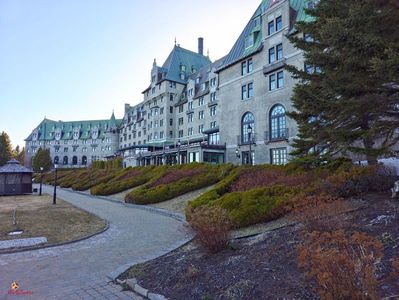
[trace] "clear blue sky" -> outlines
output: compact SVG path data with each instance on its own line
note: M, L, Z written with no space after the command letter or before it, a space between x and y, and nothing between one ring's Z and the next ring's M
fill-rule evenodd
M113 109L118 118L123 117L123 103L137 104L142 98L141 92L148 86L153 58L157 59L158 64L162 64L173 47L175 36L180 46L197 51L197 39L200 35L205 38L205 51L209 48L211 60L214 60L226 55L261 1L257 0L174 0L162 1L126 0L0 0L0 131L5 131L10 135L13 146L24 145L23 141L44 117L55 120L77 120L110 118Z

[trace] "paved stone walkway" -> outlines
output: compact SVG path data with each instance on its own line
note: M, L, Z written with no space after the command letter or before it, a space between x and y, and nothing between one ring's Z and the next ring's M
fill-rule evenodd
M18 281L20 290L32 292L31 296L23 297L30 299L142 299L130 292L120 292L121 288L112 284L108 276L117 270L121 271L129 265L146 261L155 258L180 246L191 238L191 233L184 224L174 219L137 208L91 196L58 189L57 193L58 197L72 204L95 214L109 221L111 226L107 231L90 239L69 245L12 254L0 254L0 299L21 299L21 296L9 296L8 292L13 281ZM44 191L51 194L51 187L44 187Z

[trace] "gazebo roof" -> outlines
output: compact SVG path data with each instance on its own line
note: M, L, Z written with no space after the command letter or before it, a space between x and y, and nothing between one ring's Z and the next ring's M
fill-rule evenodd
M29 169L23 166L21 166L20 162L15 159L11 159L11 160L7 162L7 164L1 167L0 168L0 173L33 173L32 170Z

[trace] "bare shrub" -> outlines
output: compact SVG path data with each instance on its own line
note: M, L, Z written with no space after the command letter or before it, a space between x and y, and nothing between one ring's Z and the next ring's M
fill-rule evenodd
M358 232L347 234L342 230L330 232L314 232L307 234L303 245L298 248L298 258L299 266L306 270L308 279L315 280L318 285L318 292L321 298L329 300L342 299L352 299L356 300L371 299L378 299L377 290L377 281L375 274L377 266L383 256L383 244L377 239L364 233Z
M311 196L305 197L299 201L296 201L297 205L289 215L289 218L304 225L305 229L310 232L315 231L331 231L352 226L344 218L343 213L350 211L353 207L349 202L341 198L337 198L326 195L319 195L315 196ZM298 204L302 202L302 206Z
M192 214L190 218L190 223L193 228L197 231L197 236L196 238L199 242L202 245L212 253L216 253L226 248L228 244L230 233L232 227L232 223L230 219L227 211L219 207L203 207L195 210Z

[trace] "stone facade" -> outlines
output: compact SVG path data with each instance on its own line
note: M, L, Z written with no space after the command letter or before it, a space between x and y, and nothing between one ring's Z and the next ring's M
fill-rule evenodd
M150 74L150 85L143 91L143 100L138 104L133 106L126 104L123 120L111 126L105 121L100 121L104 135L100 141L106 141L107 146L105 151L90 152L99 140L90 136L74 139L73 132L79 128L79 121L69 125L72 136L64 136L64 124L51 121L54 136L61 133L62 137L59 141L54 137L43 140L39 138L44 129L39 126L27 140L27 156L28 162L41 143L51 149L52 158L66 156L69 164L77 158L77 165L85 165L96 159L103 159L117 154L123 157L125 166L155 165L200 162L219 163L228 162L238 164L285 164L289 159L288 154L291 149L290 143L297 134L297 124L286 116L286 112L292 110L291 98L295 81L284 68L284 64L305 67L302 53L293 47L286 36L299 33L295 31L296 21L305 21L308 17L304 11L310 1L300 0L263 0L251 18L229 53L224 57L212 63L203 52L203 39L199 38L198 51L194 52L175 45L165 62L160 67L154 59ZM85 148L91 148L88 152L81 152ZM67 152L63 152L63 147L68 148ZM98 150L104 146L97 144ZM83 164L83 155L87 161Z
M26 143L25 147L26 151L25 166L31 167L33 158L39 148L50 150L50 155L54 163L63 168L75 167L84 167L90 165L93 161L111 158L117 153L119 144L118 135L118 129L120 124L120 120L116 120L114 114L109 120L81 121L66 122L60 121L53 121L45 118L32 132L25 141Z

